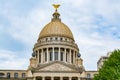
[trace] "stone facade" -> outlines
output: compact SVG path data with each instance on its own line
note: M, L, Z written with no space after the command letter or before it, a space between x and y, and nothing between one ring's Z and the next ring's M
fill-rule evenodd
M106 56L101 56L97 63L97 65L98 71L103 65L105 60L106 61L108 59L111 54L111 52L108 52Z

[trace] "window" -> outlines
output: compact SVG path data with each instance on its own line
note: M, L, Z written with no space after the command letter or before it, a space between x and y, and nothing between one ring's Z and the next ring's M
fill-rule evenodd
M58 52L55 52L55 60L58 60Z
M65 41L67 41L67 38L65 38Z
M48 41L48 38L46 38L46 41Z
M52 40L52 38L49 39Z
M52 52L50 52L50 61L52 61Z
M60 60L63 61L63 52L61 52L60 55Z
M14 78L18 78L18 73L14 73Z
M91 75L89 74L87 74L87 78L91 78Z
M71 59L71 63L73 63L73 54L72 52Z
M7 76L5 77L10 78L10 73L7 73Z
M60 38L61 42L63 39L64 38Z
M4 73L0 73L0 78L4 76L5 74Z
M45 61L47 61L47 53L45 53Z
M25 78L25 73L22 73L22 78Z
M41 63L41 53L39 56L39 63Z
M56 40L58 40L57 36L55 39Z

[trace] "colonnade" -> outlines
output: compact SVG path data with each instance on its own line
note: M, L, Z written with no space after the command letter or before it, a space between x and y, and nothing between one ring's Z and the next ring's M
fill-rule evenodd
M56 47L48 47L46 48L42 48L35 51L36 53L36 58L38 59L38 63L47 63L51 61L60 61L67 62L71 64L75 64L76 62L77 55L78 51L73 49L68 48Z
M80 77L34 77L34 79L32 80L80 80Z

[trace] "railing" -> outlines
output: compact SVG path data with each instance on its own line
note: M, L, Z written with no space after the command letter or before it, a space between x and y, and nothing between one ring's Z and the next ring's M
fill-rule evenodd
M93 78L89 78L84 77L84 78L79 79L81 80L93 80Z
M0 80L27 80L27 78L23 78L19 77L18 78L10 77L11 78L5 77L0 77Z
M38 47L44 45L49 45L58 44L71 46L76 47L78 47L77 44L76 44L73 42L62 41L58 40L60 41L52 40L54 41L44 41L40 43L36 43L34 46L34 47Z

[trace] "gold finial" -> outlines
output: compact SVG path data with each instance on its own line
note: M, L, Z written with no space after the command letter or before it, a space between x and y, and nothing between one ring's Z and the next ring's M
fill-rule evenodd
M58 7L59 9L60 4L53 4L53 6L57 12Z

